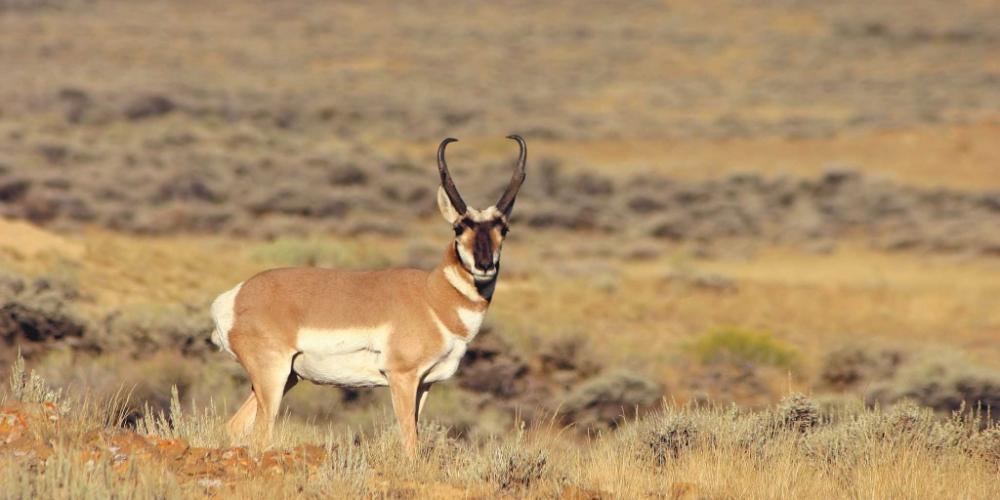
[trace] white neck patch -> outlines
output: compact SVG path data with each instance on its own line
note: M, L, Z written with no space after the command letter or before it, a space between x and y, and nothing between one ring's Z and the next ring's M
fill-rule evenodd
M466 329L467 335L470 339L477 334L481 327L485 316L485 311L478 311L459 307L457 310L458 317L462 322Z
M455 332L451 331L440 319L433 309L429 310L431 316L440 332L447 344L453 337L466 342L470 341L479 332L485 316L485 311L477 311L464 308L457 308L456 312L465 330L465 335L459 335Z
M463 277L456 268L456 266L448 266L444 268L444 274L448 282L458 291L463 295L474 302L480 302L484 300L479 294L478 291L473 283Z

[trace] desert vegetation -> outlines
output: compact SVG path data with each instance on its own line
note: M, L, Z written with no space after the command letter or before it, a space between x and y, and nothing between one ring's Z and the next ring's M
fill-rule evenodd
M883 254L806 253L805 263L781 258L782 266L806 270L823 264L836 270L841 290L829 291L827 274L791 282L753 276L760 270L724 259L673 255L639 263L600 253L606 274L566 282L565 268L511 271L503 280L489 325L472 344L456 380L436 387L429 407L417 466L401 461L386 395L382 391L342 390L301 384L290 394L274 450L255 456L226 438L222 424L248 387L242 369L208 342L210 323L200 307L228 277L269 265L313 263L356 267L411 260L416 243L410 240L314 237L248 244L227 239L178 236L145 240L97 229L69 240L20 223L6 222L5 234L27 234L36 244L31 255L6 247L3 298L3 357L14 373L4 394L1 456L15 495L96 496L127 490L136 495L321 494L327 487L366 496L533 496L620 497L670 495L678 497L831 495L982 496L996 485L997 464L991 458L1000 381L991 334L976 334L983 310L969 323L955 322L953 310L981 308L975 276L988 279L980 259L942 264L939 257L890 253L892 274L874 288L848 271ZM968 281L952 291L914 285L904 262L911 258L944 265L943 274ZM885 310L943 300L942 293L954 296L955 305L917 318L884 318ZM785 483L760 482L757 470L793 470ZM799 317L784 311L822 300L835 301ZM857 293L886 307L850 311ZM879 336L843 334L858 325L883 328ZM548 315L561 310L567 321L553 325L530 320ZM936 335L944 323L960 336L947 340ZM735 318L759 317L754 326L731 326ZM163 285L154 295L135 294L153 282ZM690 302L658 313L668 299ZM618 343L607 343L608 332L618 332ZM752 261L767 267L767 256Z
M216 408L183 410L174 387L169 412L151 413L130 424L126 417L127 393L105 401L73 398L51 388L35 373L25 373L23 359L13 364L8 398L0 409L0 430L5 496L86 497L113 496L124 490L135 496L251 495L257 497L298 495L325 496L332 491L351 496L533 496L581 498L664 496L679 498L766 496L988 497L995 488L1000 456L1000 428L983 420L981 412L958 412L948 419L937 419L931 410L912 404L872 409L853 399L824 407L802 394L789 394L775 406L751 412L732 407L666 405L640 419L628 419L615 433L604 433L576 442L551 425L526 429L523 423L507 436L471 440L455 438L444 427L426 426L420 456L415 462L399 455L396 433L382 427L368 432L334 432L287 425L278 437L284 447L254 456L243 447L229 447ZM771 481L760 481L759 474L772 469L785 472Z
M316 2L237 4L210 1L0 0L0 372L10 377L0 390L0 496L13 498L202 497L442 497L643 498L991 498L1000 487L1000 233L1000 65L1000 9L988 2L909 2L906 8L862 2L789 2L475 3ZM274 448L256 455L225 437L222 424L249 389L241 368L211 344L208 305L218 293L264 268L301 265L357 269L435 266L451 234L435 213L434 147L446 135L462 139L448 149L452 174L470 206L494 200L510 172L509 132L522 133L529 143L528 179L518 198L494 305L454 379L432 389L416 462L403 459L384 392L299 385L287 397Z

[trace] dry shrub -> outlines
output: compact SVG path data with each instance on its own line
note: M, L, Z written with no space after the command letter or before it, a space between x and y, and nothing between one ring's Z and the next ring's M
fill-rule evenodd
M586 336L578 334L563 334L545 342L539 350L538 357L543 371L555 379L558 383L566 385L583 378L591 376L600 371L601 367L600 357L595 353L593 347Z
M188 409L196 401L203 403L214 401L220 404L226 401L231 405L241 403L248 390L242 369L226 355L219 354L217 358L201 358L185 356L174 350L162 349L137 359L126 353L107 352L94 356L76 354L67 350L54 351L37 361L35 365L40 374L56 386L70 387L73 393L84 393L89 397L99 399L109 398L118 393L129 393L127 411L130 422L147 414L147 408L157 411L169 409L171 386L177 386Z
M802 394L797 393L793 393L782 399L776 410L776 415L780 423L784 428L803 433L816 427L820 424L819 406L816 402Z
M481 477L500 491L509 493L526 489L540 482L550 471L548 452L535 444L527 442L522 436L512 441L500 443L486 454Z
M968 444L969 451L974 455L988 462L1000 467L1000 426L996 425L982 431L971 438Z
M585 431L616 428L624 418L634 412L647 410L660 400L663 393L662 388L656 383L637 374L622 370L618 370L595 376L574 388L567 396L561 408L566 418L578 425L580 429Z
M184 304L170 305L146 305L134 306L111 313L105 320L97 341L103 350L119 353L127 353L137 357L143 357L168 350L191 356L201 356L216 349L210 342L211 333L214 327L209 316L205 312L203 307Z
M766 457L778 450L788 442L798 442L821 427L822 421L817 403L804 395L793 393L783 398L778 405L766 408L758 412L746 414L732 413L733 441L737 448L756 456Z
M525 389L525 379L529 370L528 364L518 355L502 335L496 333L492 325L487 323L469 346L464 358L460 376L457 381L460 386L473 392L489 394L498 399L507 400L522 394Z
M461 480L467 477L470 470L476 467L474 459L478 452L468 440L455 436L454 429L433 421L428 421L420 424L420 460L433 466L437 471L441 471L449 480Z
M0 276L0 353L0 360L13 360L17 351L30 359L40 355L57 343L67 344L85 350L93 347L83 338L92 325L72 308L72 304L79 296L76 286L69 282L56 278L44 277L31 280L16 276Z
M666 411L650 417L643 422L642 427L645 427L643 440L645 444L644 450L656 465L663 466L669 460L678 458L682 452L707 440L706 433L701 427L701 421L690 413Z
M877 450L888 448L913 449L925 450L932 453L964 452L971 443L976 443L980 434L978 417L966 415L956 415L948 419L938 418L931 409L909 402L903 402L884 411L878 408L845 415L805 437L800 443L801 450L808 456L843 466L853 466Z
M822 382L833 387L842 388L850 387L867 382L884 379L893 376L900 365L904 360L904 355L901 350L889 348L881 348L875 349L863 346L843 346L825 355L820 372L820 378Z
M7 392L0 400L0 404L5 403L8 398L17 401L29 403L53 403L62 410L66 409L68 404L63 394L63 388L52 389L44 378L38 374L35 370L27 371L24 358L19 354L11 365Z
M961 353L938 349L916 354L898 369L894 377L873 386L865 398L871 403L890 403L908 399L942 412L956 411L968 407L995 414L1000 410L1000 372L971 362Z
M421 416L422 421L433 422L446 428L449 436L473 441L487 439L507 433L513 425L514 415L517 411L510 405L482 394L471 393L452 384L437 384L431 391L425 413ZM529 418L522 414L521 418Z

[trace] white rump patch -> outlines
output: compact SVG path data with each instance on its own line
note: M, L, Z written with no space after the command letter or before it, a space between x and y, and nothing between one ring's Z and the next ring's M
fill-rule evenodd
M294 358L293 369L299 376L316 383L355 387L376 386L388 385L384 374L384 353L391 330L388 324L369 328L352 328L336 329L302 328L298 331L296 348L301 353Z
M215 344L230 354L235 358L235 354L232 351L229 344L229 334L235 322L235 300L240 290L244 283L241 282L233 288L217 297L213 302L211 306L211 315L215 324L215 329L212 334L211 340Z

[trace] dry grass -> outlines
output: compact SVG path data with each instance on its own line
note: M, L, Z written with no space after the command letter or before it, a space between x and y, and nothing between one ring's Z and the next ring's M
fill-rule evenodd
M280 427L274 448L287 449L304 442L320 444L314 459L292 459L278 475L263 465L268 455L248 456L230 447L222 431L222 419L213 408L185 414L174 391L170 413L138 422L138 434L192 446L188 451L145 453L128 443L143 442L137 435L114 428L121 417L121 398L105 402L54 395L41 380L19 385L26 375L18 365L12 375L14 393L23 403L50 402L49 418L30 418L11 444L0 444L0 472L6 497L91 498L124 495L130 497L196 497L217 495L269 498L294 496L323 497L336 490L342 496L497 497L547 498L578 493L590 498L636 498L670 496L674 498L860 498L988 498L999 485L994 434L974 413L941 421L926 411L906 404L886 411L866 409L856 403L822 414L814 402L801 395L791 395L779 406L750 414L735 408L700 408L669 406L641 420L633 421L617 432L574 443L555 428L521 429L504 437L475 442L455 441L440 428L424 427L420 457L413 462L400 454L394 429L383 428L364 434L333 432L285 424ZM219 447L223 468L198 467L210 458L197 458L204 446ZM28 405L7 399L3 415L26 415Z

